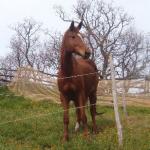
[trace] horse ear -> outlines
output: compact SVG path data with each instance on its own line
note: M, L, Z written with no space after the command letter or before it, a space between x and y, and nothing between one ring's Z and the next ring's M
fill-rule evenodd
M70 27L69 26L70 31L73 31L74 27L74 21L72 21Z
M78 26L79 31L80 30L83 24L83 22L81 21Z

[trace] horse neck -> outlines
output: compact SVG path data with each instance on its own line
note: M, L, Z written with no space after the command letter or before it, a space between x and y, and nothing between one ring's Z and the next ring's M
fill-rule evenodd
M61 72L62 72L64 76L71 76L72 75L73 65L72 53L70 52L68 52L64 50L62 50L61 57Z

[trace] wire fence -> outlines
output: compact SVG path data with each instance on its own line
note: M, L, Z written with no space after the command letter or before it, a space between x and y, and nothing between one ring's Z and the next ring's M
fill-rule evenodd
M15 95L9 94L0 94L0 96L8 97L15 96L19 96L21 95L36 100L41 100L48 99L58 104L60 104L58 87L57 86L57 80L61 80L71 78L76 78L89 75L98 74L98 72L94 72L80 75L76 75L68 77L63 78L59 78L51 77L42 73L32 69L33 68L20 68L15 74L15 75L11 82L8 86L11 91L15 93ZM141 80L127 80L126 81L118 80L116 81L117 85L117 90L119 97L120 95L119 101L119 105L122 105L122 99L121 101L122 91L122 85L124 81L125 83L125 87L127 99L127 103L132 103L145 106L150 106L150 102L148 98L150 97L150 85L149 81ZM98 101L97 99L97 105L106 104L112 105L113 104L112 97L112 84L111 80L101 80L98 85L97 92ZM142 89L142 92L136 93L128 93L127 91L131 90L133 88ZM24 120L36 117L36 118L47 115L51 115L49 113L47 114L41 114L37 116L31 116L24 119L22 120ZM23 119L18 119L13 122L16 122L20 121ZM85 107L91 106L89 105L87 106L82 106ZM12 121L8 121L9 124ZM0 125L4 124L6 123L1 123Z
M97 74L99 74L99 71L80 75L76 75L63 78L57 78L53 76L51 76L47 74L43 74L43 73L36 70L33 70L33 68L29 67L25 68L21 68L16 71L14 77L10 83L8 85L9 89L15 93L17 95L21 95L29 98L34 100L38 100L49 99L54 102L59 103L60 103L59 96L59 91L57 85L57 80L62 80L71 78L75 78ZM146 104L147 103L150 96L150 81L148 80L141 79L137 79L135 80L116 80L117 90L118 95L121 97L122 95L123 87L125 90L126 96L131 98L128 98L128 101L134 98L139 99L141 103L142 100L146 100ZM108 96L109 98L107 99L111 99L112 95L112 81L110 80L100 80L98 85L97 92L97 97L106 99Z

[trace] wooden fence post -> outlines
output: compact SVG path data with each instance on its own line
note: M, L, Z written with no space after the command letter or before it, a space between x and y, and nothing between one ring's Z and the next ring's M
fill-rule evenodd
M127 111L126 105L127 107L126 102L126 98L125 94L126 96L125 89L125 80L123 80L122 87L122 98L123 110L126 118L128 116Z
M116 123L118 136L118 142L120 147L123 146L123 141L122 126L120 120L119 112L118 110L118 106L117 93L116 88L115 75L112 56L110 53L110 58L109 56L110 62L111 73L112 83L112 88L113 100L114 110Z

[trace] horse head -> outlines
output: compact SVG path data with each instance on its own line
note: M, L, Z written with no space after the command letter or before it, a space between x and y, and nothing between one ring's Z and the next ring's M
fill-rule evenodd
M90 55L90 51L88 47L87 47L85 42L84 42L82 34L79 32L82 26L82 21L77 25L79 26L74 26L74 21L72 21L70 26L68 30L65 32L63 40L63 44L62 44L64 47L65 51L70 52L68 53L73 53L79 55L83 58L88 58Z

